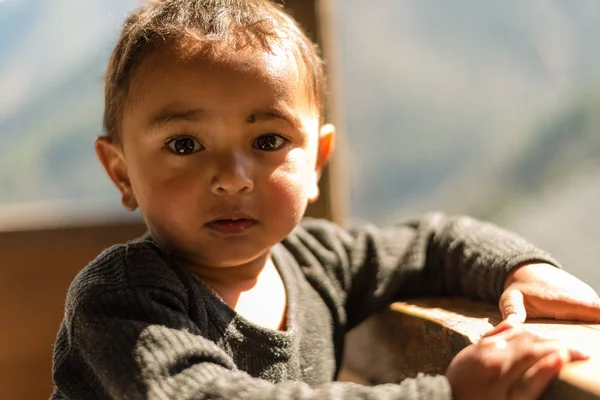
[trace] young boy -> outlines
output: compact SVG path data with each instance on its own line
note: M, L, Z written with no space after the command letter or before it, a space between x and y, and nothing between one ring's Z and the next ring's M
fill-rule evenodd
M340 366L345 332L401 296L461 295L492 302L499 301L504 318L521 321L527 316L599 320L599 302L594 290L561 270L549 255L506 231L466 217L450 218L437 213L383 230L372 226L347 232L325 221L301 219L308 203L318 198L318 177L333 148L334 128L323 123L324 82L321 62L313 46L291 18L267 0L155 0L143 6L128 18L108 66L104 125L107 136L96 140L97 155L122 195L122 203L129 211L140 207L150 233L145 237L106 250L77 276L68 291L65 316L55 347L53 370L56 399L427 399L536 398L564 363L586 357L580 351L529 335L514 322L504 322L479 343L462 350L443 376L422 376L396 384L369 387L333 381Z

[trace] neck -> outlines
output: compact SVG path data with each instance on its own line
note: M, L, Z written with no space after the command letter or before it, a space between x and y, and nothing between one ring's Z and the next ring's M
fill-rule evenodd
M251 290L257 286L262 275L275 271L275 267L271 259L270 252L266 253L255 259L241 265L228 267L211 267L195 265L186 262L187 266L193 274L205 284L215 291L230 307L235 309L240 297L243 293Z

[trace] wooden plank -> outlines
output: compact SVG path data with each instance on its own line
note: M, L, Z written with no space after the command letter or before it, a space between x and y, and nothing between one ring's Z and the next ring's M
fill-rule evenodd
M483 334L501 321L501 316L496 306L460 299L437 298L395 303L386 311L371 318L348 335L345 365L359 376L374 384L393 382L415 375L419 372L442 374L455 355L466 346L479 340ZM557 399L600 399L600 325L580 324L549 320L533 320L527 322L528 328L539 335L580 344L591 352L592 356L589 360L572 363L566 366L544 394L543 399L552 400Z

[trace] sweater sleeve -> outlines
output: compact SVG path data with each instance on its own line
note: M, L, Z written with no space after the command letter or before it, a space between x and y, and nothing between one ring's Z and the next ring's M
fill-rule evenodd
M253 377L237 368L232 358L214 342L206 338L201 323L195 323L190 316L184 289L178 291L173 283L165 284L170 278L166 276L154 281L149 275L138 279L143 285L123 285L114 277L127 272L117 266L107 266L116 272L98 286L98 276L87 276L88 286L81 284L85 279L78 279L68 296L66 317L55 348L54 368L53 375L57 389L53 398L177 399L254 399L258 400L283 399L289 400L330 399L396 399L400 400L435 399L451 399L451 390L445 377L421 377L400 383L368 387L350 383L333 382L315 388L301 382L290 381L277 384ZM94 282L94 288L90 290L89 281ZM149 266L148 275L156 268Z
M489 302L497 302L502 293L505 280L511 270L526 263L543 262L560 266L549 254L539 249L522 238L495 225L464 216L449 216L439 213L430 213L418 219L384 228L372 226L346 231L329 222L318 220L308 220L288 238L288 247L304 265L324 265L325 272L304 270L308 278L315 274L329 276L334 296L341 298L344 305L348 330L376 311L401 298L432 296L462 296Z

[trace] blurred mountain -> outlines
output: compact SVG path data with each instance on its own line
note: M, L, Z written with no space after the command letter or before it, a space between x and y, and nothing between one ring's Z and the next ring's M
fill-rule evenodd
M541 123L532 141L521 149L515 151L515 158L495 175L488 178L488 190L472 208L473 212L484 218L501 222L503 226L518 232L537 244L548 250L560 260L570 272L582 277L596 289L600 291L600 274L596 273L597 261L600 257L600 220L595 214L600 196L600 89L584 97L556 115Z
M576 101L600 81L600 53L593 50L600 39L600 4L594 1L568 2L562 1L500 2L464 0L451 1L383 0L375 2L345 0L338 3L346 125L349 137L353 216L362 219L385 221L393 211L404 213L448 200L458 204L470 204L470 193L451 189L460 186L470 187L495 171L531 140L539 123L554 111Z
M568 108L559 111L542 122L538 128L530 135L530 141L514 151L513 155L499 171L489 179L488 190L479 201L479 205L473 207L475 212L489 218L501 218L505 215L511 214L516 204L549 191L560 191L562 187L570 185L574 176L589 176L595 171L600 171L600 89L583 97L580 101L571 103Z
M6 0L0 3L0 118L0 204L52 200L67 200L104 197L114 197L114 191L94 157L93 139L100 134L103 102L103 76L109 53L118 34L119 28L127 12L138 2L130 0L88 0L81 2L66 0Z

